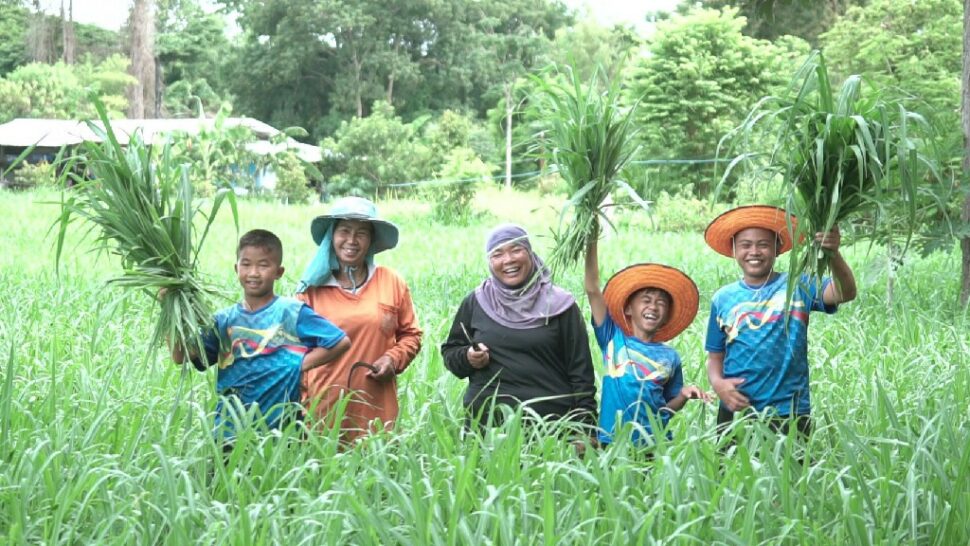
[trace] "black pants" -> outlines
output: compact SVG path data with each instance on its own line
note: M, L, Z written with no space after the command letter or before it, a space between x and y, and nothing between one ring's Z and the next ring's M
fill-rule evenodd
M794 422L797 433L802 439L806 440L810 437L812 429L812 424L810 414L802 414L789 417L771 417L766 420L766 424L773 432L788 435L790 432L790 425ZM729 428L735 417L735 412L730 411L724 405L719 405L717 419L717 431L719 438L722 438ZM747 419L754 418L756 414L752 413L747 413L742 416L742 419Z

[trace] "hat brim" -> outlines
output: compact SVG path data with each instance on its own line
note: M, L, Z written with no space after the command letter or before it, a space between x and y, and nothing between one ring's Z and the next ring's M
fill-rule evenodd
M374 227L374 235L371 242L370 251L375 254L396 247L399 239L399 230L393 223L383 220L361 215L349 214L345 215L322 215L315 218L311 224L311 232L314 242L319 245L332 225L339 220L356 220L370 222Z
M626 267L612 276L604 287L604 296L609 314L627 335L633 335L632 327L624 312L627 301L632 294L644 288L657 288L666 291L672 299L669 317L665 324L654 333L652 341L663 342L674 338L689 326L696 316L699 303L699 293L696 285L692 279L678 269L665 265L650 263L642 263Z
M711 222L706 229L704 234L705 240L710 247L718 253L727 257L734 258L733 239L737 233L745 229L754 228L765 229L777 234L782 242L778 256L792 249L793 241L793 233L798 225L795 216L789 216L785 210L777 207L764 205L752 205L734 208L720 215Z

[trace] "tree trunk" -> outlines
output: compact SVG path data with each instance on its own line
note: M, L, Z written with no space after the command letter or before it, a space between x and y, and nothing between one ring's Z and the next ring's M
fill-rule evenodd
M508 83L505 87L506 119L506 167L505 186L506 190L511 190L512 180L512 117L513 113L512 94L512 84Z
M129 86L127 94L129 102L128 111L128 116L132 118L148 118L155 110L155 94L156 90L155 79L154 36L154 13L152 0L135 0L131 12L129 27L131 35L130 50L131 65L129 71L136 78L137 83Z
M73 14L73 0L68 0L68 7L65 14L64 0L61 0L62 38L63 53L62 58L65 64L74 64L76 59L76 41L74 29Z
M964 152L962 165L963 169L963 185L970 183L970 0L964 0L964 20L962 82L962 125L964 137ZM962 261L962 271L960 297L960 304L966 307L970 301L970 237L963 237L961 241ZM961 217L964 222L970 222L970 194L968 194L964 202Z

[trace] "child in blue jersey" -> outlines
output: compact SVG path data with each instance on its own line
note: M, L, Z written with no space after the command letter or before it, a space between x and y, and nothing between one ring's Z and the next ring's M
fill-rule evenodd
M791 229L783 209L757 205L737 208L722 214L709 225L705 233L705 241L718 253L735 259L742 270L742 279L721 288L713 295L705 348L708 353L708 377L720 400L718 426L721 431L733 420L734 413L749 408L769 414L772 429L787 433L793 419L800 434L807 436L811 432L807 335L810 311L820 311L830 314L836 312L838 304L856 298L856 287L852 271L839 252L840 235L837 227L827 233L815 233L815 241L831 252L831 267L833 278L815 279L804 276L798 282L790 302L786 302L788 274L775 272L773 267L777 257L792 248L792 233L797 219L791 218Z
M710 395L695 386L684 386L681 360L676 350L662 342L672 339L687 327L696 315L698 304L698 291L692 280L677 269L657 264L635 264L613 275L602 292L600 286L596 238L588 244L585 265L585 288L592 312L592 322L597 343L602 351L606 372L602 380L599 441L603 444L611 443L624 423L634 423L633 441L641 445L649 443L654 424L665 427L672 415L690 399L711 400Z
M243 301L215 313L213 328L203 333L204 355L190 354L190 360L197 369L204 370L211 364L218 363L217 390L219 397L215 417L216 435L230 442L235 436L235 427L230 400L234 398L246 410L256 404L268 428L280 428L289 412L299 412L301 376L303 372L334 360L350 347L350 341L341 330L297 299L275 296L274 284L283 274L281 241L272 233L265 230L253 230L243 235L238 244L235 268L243 293ZM172 358L181 365L185 359L183 348L173 347Z

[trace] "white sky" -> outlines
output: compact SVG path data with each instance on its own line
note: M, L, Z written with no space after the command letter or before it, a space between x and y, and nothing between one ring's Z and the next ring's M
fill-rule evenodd
M645 28L644 17L647 12L663 10L672 11L680 0L563 0L566 5L574 9L586 9L600 23L607 26L620 22L629 22L641 29ZM115 30L119 29L126 21L132 0L73 0L74 18L79 22L94 24ZM41 4L51 13L59 13L61 0L42 0Z

